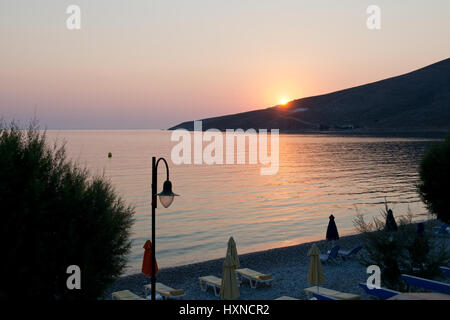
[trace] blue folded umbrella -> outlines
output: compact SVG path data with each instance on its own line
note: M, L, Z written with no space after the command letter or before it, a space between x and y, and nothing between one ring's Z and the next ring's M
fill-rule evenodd
M327 229L326 236L326 240L330 241L339 240L339 235L335 221L335 219L333 215L330 215L329 219L329 223Z

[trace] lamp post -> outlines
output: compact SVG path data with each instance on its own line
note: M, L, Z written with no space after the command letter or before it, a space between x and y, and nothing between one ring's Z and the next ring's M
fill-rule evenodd
M167 209L172 203L174 199L177 195L172 192L172 185L169 179L169 168L167 162L164 158L160 158L156 161L156 157L152 157L152 242L153 246L152 255L152 266L151 289L151 300L155 300L156 294L156 284L155 273L156 265L155 254L156 250L155 239L155 210L157 206L157 196L159 196L161 204ZM166 167L167 178L163 185L163 189L161 193L157 194L157 171L158 165L160 161L163 161Z

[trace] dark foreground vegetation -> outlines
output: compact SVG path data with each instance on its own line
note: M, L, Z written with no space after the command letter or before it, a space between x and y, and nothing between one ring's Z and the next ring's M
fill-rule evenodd
M421 182L418 187L420 195L422 199L431 213L436 215L438 219L450 225L450 132L444 142L434 144L430 151L425 155L421 163L420 170L420 174Z
M21 130L14 124L8 125L0 124L0 210L1 214L0 235L0 250L2 257L0 267L2 278L0 298L7 299L96 299L122 273L130 247L129 235L133 219L134 210L126 205L115 193L110 183L102 177L91 177L85 169L81 168L67 159L64 146L52 146L47 142L45 133L32 126L27 130ZM67 281L71 274L67 274L67 268L73 264L81 269L81 289L68 290Z

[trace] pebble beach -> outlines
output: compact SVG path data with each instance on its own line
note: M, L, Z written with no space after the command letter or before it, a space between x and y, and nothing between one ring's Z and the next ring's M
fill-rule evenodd
M332 248L332 242L323 240L239 255L240 264L240 268L249 268L265 274L272 274L274 279L271 286L260 284L253 290L245 279L239 287L240 297L236 300L272 300L284 296L304 300L308 298L304 289L313 286L307 282L310 257L306 254L314 243L323 254ZM221 298L215 296L211 287L205 292L200 289L198 277L213 275L221 278L224 258L221 258L187 265L160 269L157 275L157 281L176 289L185 289L184 300L218 300ZM366 271L366 267L360 263L360 254L364 251L364 247L359 254L350 258L338 258L332 261L322 263L325 282L319 286L351 294L359 295L361 300L371 300L376 298L366 294L359 284L366 282L369 275ZM150 283L150 279L141 273L120 277L104 294L104 299L110 300L112 292L124 290L129 290L142 297L146 297L144 286ZM341 250L350 250L362 244L362 234L344 236L333 243L339 245ZM432 237L437 244L443 241L446 248L450 250L450 237ZM437 220L428 220L425 225L428 230L440 225ZM439 280L450 284L450 277ZM224 245L223 254L226 254L226 245ZM237 243L237 250L239 254L239 243Z
M274 279L271 286L260 284L253 290L245 280L239 288L240 294L239 300L272 300L282 296L288 296L300 299L306 299L305 288L312 287L307 281L307 277L310 260L307 254L312 244L316 244L322 253L326 253L331 247L331 243L326 241L319 241L239 255L241 268L249 268L264 273L269 273L273 275ZM186 294L184 300L218 300L211 288L204 292L200 289L198 278L202 276L213 275L221 278L223 258L171 268L160 269L157 275L157 281L176 289L184 289ZM340 291L360 295L362 299L372 299L359 286L359 282L365 282L367 278L366 268L359 263L358 256L349 259L338 259L334 261L322 264L325 282L320 286ZM123 290L129 290L145 298L144 284L150 284L150 279L142 274L132 274L120 278L104 293L104 299L111 299L111 292ZM337 242L343 250L351 249L360 244L361 235L344 236ZM226 252L226 246L224 246L224 256ZM237 248L239 254L239 242Z

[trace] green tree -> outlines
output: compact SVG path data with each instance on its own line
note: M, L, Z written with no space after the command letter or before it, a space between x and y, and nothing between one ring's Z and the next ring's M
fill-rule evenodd
M126 264L126 256L130 249L129 235L133 221L134 209L125 205L121 198L116 195L110 183L103 177L91 177L86 170L81 168L67 159L64 146L49 146L46 141L46 134L33 125L27 130L21 130L14 124L6 126L0 123L0 205L1 209L0 242L2 284L0 288L0 298L6 299L29 298L48 299L95 299L101 296L104 291L122 272ZM78 265L81 270L81 289L68 290L66 283L67 279L70 275L66 273L69 265Z
M420 177L421 181L418 187L419 193L423 201L426 205L429 211L437 216L437 218L446 223L450 223L450 140L450 134L448 134L444 142L440 143L434 144L428 153L423 158L420 165Z

